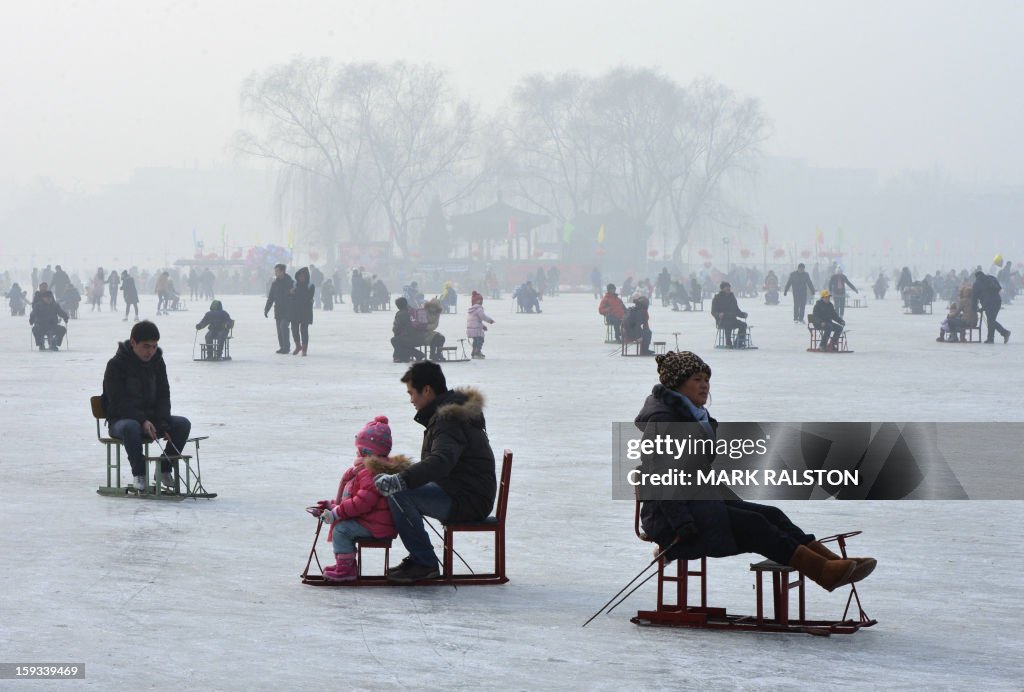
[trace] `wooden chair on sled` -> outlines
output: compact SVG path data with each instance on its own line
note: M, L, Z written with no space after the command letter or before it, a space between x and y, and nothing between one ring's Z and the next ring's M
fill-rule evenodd
M465 585L505 584L509 581L506 572L505 549L506 544L505 529L513 452L506 448L503 453L495 511L495 515L478 522L453 522L443 525L442 573L438 578L418 581L404 586L448 584ZM331 582L323 578L323 567L316 552L322 522L318 522L312 548L304 570L300 576L303 583L321 586L400 586L387 580L386 573L390 563L390 552L394 539L359 538L355 540L357 555L357 579L344 582ZM494 571L486 573L472 572L455 574L454 559L458 554L454 547L455 533L489 532L494 534ZM384 568L382 574L368 575L363 573L363 549L384 549ZM310 574L310 567L315 560L319 574Z
M822 636L854 633L861 628L876 625L876 620L869 618L862 607L855 583L850 585L850 591L842 617L838 620L811 620L806 617L805 596L805 578L792 567L767 560L750 564L750 570L755 573L756 615L729 615L724 608L709 607L707 595L707 557L696 560L675 560L673 570L663 557L658 560L657 579L657 601L655 610L640 610L631 620L634 624L749 631L804 633ZM854 531L820 539L821 543L836 542L843 558L847 557L846 540L862 532ZM772 574L772 617L766 615L765 592L762 586L764 573ZM640 525L640 500L637 496L634 525L635 534L644 542L653 542L643 532ZM699 605L690 605L690 577L699 578ZM792 618L789 611L790 592L797 589L798 605L797 618ZM857 619L847 618L855 601L857 609ZM699 567L691 569L690 562L698 563ZM790 581L795 573L796 581Z
M90 397L91 410L96 424L97 440L106 447L106 485L98 487L97 493L105 496L124 497L139 497L162 500L182 500L188 497L195 499L214 499L218 494L208 492L202 484L201 469L199 458L200 442L209 436L190 437L186 442L194 444L195 454L168 455L176 485L173 490L163 490L160 483L154 483L154 488L138 489L133 486L122 486L120 478L121 450L124 444L121 439L111 435L103 436L101 428L101 421L107 421L101 395ZM149 447L154 441L143 437L143 453L147 468L146 473L148 478L154 475L150 468L158 469L163 459L162 455L150 456ZM184 466L184 478L181 473L182 462Z

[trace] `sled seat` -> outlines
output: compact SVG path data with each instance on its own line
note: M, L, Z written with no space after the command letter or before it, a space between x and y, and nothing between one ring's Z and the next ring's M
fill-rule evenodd
M979 311L976 326L968 326L965 332L965 338L962 342L973 343L981 343L985 340L984 325L985 317L984 312Z
M809 344L808 351L820 351L822 338L824 331L816 326L809 315L807 325L809 336ZM848 352L847 333L849 332L844 328L838 338L838 352Z
M513 453L506 448L503 453L495 513L495 515L476 522L454 522L444 524L443 577L447 579L458 578L491 581L502 583L507 582L505 555L505 521L507 510ZM494 571L489 573L466 575L455 575L453 569L454 546L453 545L455 534L466 532L489 532L494 534Z
M727 349L731 348L736 350L755 349L752 338L752 331L753 327L748 325L746 329L745 337L741 346L738 337L738 327L731 328L727 336L726 330L720 327L716 328L716 336L715 349Z

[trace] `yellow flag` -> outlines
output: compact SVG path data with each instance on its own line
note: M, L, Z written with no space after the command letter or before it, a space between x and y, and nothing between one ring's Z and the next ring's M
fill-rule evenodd
M294 229L291 228L288 230L287 243L289 249L294 249Z
M602 244L605 240L605 226L602 224L599 229L598 235L597 236L597 240L598 244Z

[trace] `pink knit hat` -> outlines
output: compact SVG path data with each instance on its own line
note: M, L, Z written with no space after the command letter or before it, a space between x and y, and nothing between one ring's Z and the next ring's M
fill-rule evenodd
M482 304L483 300L483 296L481 294L474 290L471 295L471 304Z
M359 450L367 450L374 456L388 457L392 448L392 437L387 416L378 416L368 424L355 436L356 446Z

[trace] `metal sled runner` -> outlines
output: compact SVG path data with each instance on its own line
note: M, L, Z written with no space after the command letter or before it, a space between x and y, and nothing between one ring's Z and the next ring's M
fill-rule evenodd
M390 562L390 553L393 539L356 539L357 578L353 580L339 582L326 580L316 549L323 523L318 520L312 548L304 570L300 576L303 584L334 587L370 586L476 585L503 584L508 582L505 560L505 524L511 472L512 452L506 448L503 456L495 515L478 522L452 522L444 525L443 538L444 543L441 576L409 583L399 583L388 581L386 575ZM455 574L454 569L454 557L458 555L453 546L454 534L461 532L489 532L494 534L494 571L486 573L476 573L466 564L470 574ZM382 575L363 575L363 549L375 548L384 550L384 569ZM320 574L310 574L310 568L314 560Z

